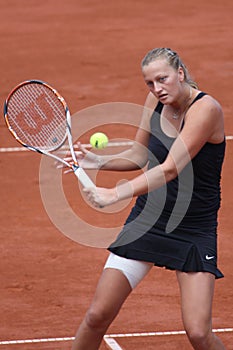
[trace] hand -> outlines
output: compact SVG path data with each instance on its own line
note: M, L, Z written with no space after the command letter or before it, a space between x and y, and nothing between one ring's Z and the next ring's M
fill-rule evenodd
M108 189L106 188L97 187L93 188L84 188L83 191L85 194L89 202L95 207L102 208L109 205L116 203L118 201L118 197L117 188Z
M77 143L78 149L78 151L75 151L75 154L77 158L77 160L80 166L85 169L99 169L100 167L100 157L97 155L89 151L79 142ZM68 156L64 158L64 160L72 164L73 164L73 160L69 153L69 155Z

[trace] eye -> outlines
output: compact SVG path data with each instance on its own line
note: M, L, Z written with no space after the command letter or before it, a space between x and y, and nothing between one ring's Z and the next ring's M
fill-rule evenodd
M150 88L152 88L154 85L155 84L151 81L146 81L147 86Z
M162 83L164 83L166 81L167 77L168 76L163 76L159 78L159 82Z

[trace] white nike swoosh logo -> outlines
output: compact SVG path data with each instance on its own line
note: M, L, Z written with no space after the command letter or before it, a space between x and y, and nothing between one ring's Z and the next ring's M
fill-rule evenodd
M206 255L205 259L206 257L206 260L210 260L215 258L215 256L210 256Z

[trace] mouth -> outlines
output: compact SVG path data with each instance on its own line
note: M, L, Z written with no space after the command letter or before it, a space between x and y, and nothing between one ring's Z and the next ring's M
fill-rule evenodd
M167 98L168 94L164 94L166 93L158 95L158 98L161 100L163 100Z

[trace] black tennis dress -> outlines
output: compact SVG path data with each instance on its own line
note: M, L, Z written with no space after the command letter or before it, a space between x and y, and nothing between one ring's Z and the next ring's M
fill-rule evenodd
M225 139L222 143L216 144L206 143L199 152L186 166L175 179L158 189L138 197L128 217L122 230L117 238L108 249L115 254L127 258L149 262L160 267L187 272L205 271L214 274L217 279L224 276L217 268L217 216L220 205L221 196L220 187L221 172L225 149ZM149 155L148 170L164 161L175 139L168 136L162 132L160 121L163 105L159 102L151 118L151 132L148 149ZM192 104L206 94L201 92L197 95Z

